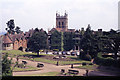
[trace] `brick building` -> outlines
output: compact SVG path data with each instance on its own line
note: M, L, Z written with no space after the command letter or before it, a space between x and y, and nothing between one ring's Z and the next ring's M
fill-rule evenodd
M11 34L7 33L7 34L1 36L2 40L3 45L2 43L2 49L5 50L14 50L12 49L16 50L19 50L20 49L24 51L27 47L27 40L25 38L24 33L16 34Z

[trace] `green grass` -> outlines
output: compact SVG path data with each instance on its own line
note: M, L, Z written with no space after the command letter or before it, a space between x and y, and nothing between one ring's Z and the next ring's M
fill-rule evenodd
M97 69L98 65L86 65L84 66L76 66L75 68L85 69L92 70L97 70L96 67Z
M23 51L15 50L12 50L8 51L1 51L4 53L8 53L10 57L15 57L19 55L37 55L37 53L21 52ZM81 60L79 59L75 56L67 56L70 58L75 59L75 61L59 61L59 65L73 64L81 63L86 62L86 63L90 63L90 61ZM37 61L40 62L38 61L48 63L55 64L58 62L56 61L42 58L35 57L37 58L34 58L34 62L35 61ZM33 59L30 59L25 57L21 57L21 59L33 60ZM55 55L47 54L39 54L42 55L48 55L53 56Z
M36 70L40 70L40 68L35 67L27 66L27 68L20 68L16 67L12 70L15 71L27 71Z
M28 54L35 55L37 54L35 53L33 53L23 52L19 50L8 50L10 51L6 50L3 50L2 53L8 53L10 55L8 56L14 57L20 55L22 55L20 56Z
M16 75L19 76L56 76L60 74L59 72L49 72L45 73L38 74L28 75Z
M10 54L8 55L12 57L18 56L21 55L19 56L28 55L37 55L37 53L35 53L23 52L19 50L2 50L2 53L6 53ZM46 54L39 54L42 55L48 55L52 56L54 55Z

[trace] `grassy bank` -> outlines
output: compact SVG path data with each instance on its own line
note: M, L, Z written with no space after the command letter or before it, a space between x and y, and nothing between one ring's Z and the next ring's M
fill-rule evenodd
M32 55L33 56L38 54L36 53L22 52L23 51L15 50L12 50L8 51L1 51L4 53L8 53L10 57L15 57L21 55L19 56L28 55ZM84 63L82 62L90 63L90 61L81 60L74 56L67 56L70 58L75 59L75 61L59 61L59 65L64 65L71 64L75 64ZM34 60L35 61L48 63L55 64L58 62L56 61L43 58L35 57L34 59L32 58L28 59L30 58L24 57L20 57L21 59L32 60L33 61ZM42 55L48 55L53 56L55 55L47 54L39 54Z
M15 71L32 71L37 70L41 70L41 69L36 67L26 66L28 68L20 68L16 67L12 70Z

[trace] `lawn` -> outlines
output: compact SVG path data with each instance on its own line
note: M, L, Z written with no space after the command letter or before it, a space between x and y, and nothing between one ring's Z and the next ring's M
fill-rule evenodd
M77 68L84 69L93 70L98 70L96 68L99 66L95 64L94 65L90 65L78 66L74 67Z
M28 68L20 68L16 67L12 70L15 71L30 71L37 70L41 70L41 69L36 67L26 66Z
M38 74L30 75L19 75L22 76L56 76L60 74L59 72L49 72L45 73ZM19 76L18 74L17 76Z
M8 51L1 51L4 53L8 53L10 57L15 57L19 55L23 56L24 55L30 55L34 56L38 54L36 53L22 52L23 51L15 50L12 50ZM90 61L81 60L74 56L67 56L70 58L76 60L74 61L59 61L59 65L64 65L71 64L75 64L84 63L82 62L90 63ZM35 56L34 61L36 61L40 62L38 61L48 63L55 64L58 62L54 60L51 60L47 59L36 57ZM33 58L30 58L30 59L26 57L19 57L22 59L33 60ZM47 54L39 54L42 55L48 55L53 56L55 55Z
M6 50L2 50L2 53L8 53L9 55L9 56L13 57L26 55L37 55L37 53L35 53L23 52L19 50L8 50L10 51ZM51 55L49 54L39 54L42 55ZM52 54L51 56L53 56Z

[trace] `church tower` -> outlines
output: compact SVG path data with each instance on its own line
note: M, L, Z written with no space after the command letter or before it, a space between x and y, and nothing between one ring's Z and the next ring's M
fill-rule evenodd
M68 29L68 15L65 11L64 15L60 15L59 13L56 13L56 28L57 28L63 31L67 31Z

